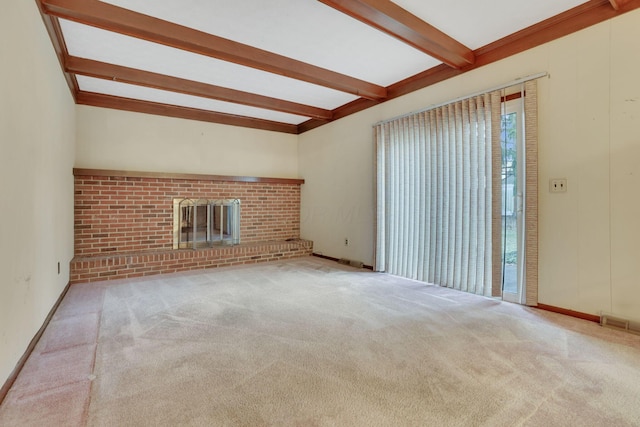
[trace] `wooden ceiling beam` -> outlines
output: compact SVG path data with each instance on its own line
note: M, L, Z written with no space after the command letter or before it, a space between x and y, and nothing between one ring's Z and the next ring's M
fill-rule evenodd
M640 0L632 0L622 9L614 10L608 0L590 0L573 8L503 38L480 48L475 51L477 60L475 66L482 66L505 58L584 29L622 14L640 6Z
M625 5L631 1L629 0L609 0L611 5L614 9L615 10L619 10L623 8L624 8Z
M126 67L72 56L67 56L64 60L64 67L67 72L81 75L137 85L212 99L282 112L319 119L332 119L332 111L279 99L204 83Z
M386 89L381 86L267 51L139 13L96 0L37 0L45 13L84 24L199 54L322 86L366 98L379 100L386 98Z
M321 2L354 18L388 34L441 61L454 68L459 69L474 63L475 57L472 51L461 43L389 0L318 0Z
M74 75L65 71L64 68L64 58L69 55L66 47L58 19L56 17L47 15L42 8L40 4L38 4L42 20L48 33L58 60L63 72L63 74L71 91L72 96L75 96L78 89L78 85Z
M472 70L495 62L554 40L631 11L640 8L640 0L628 0L619 10L614 10L608 0L591 0L555 16L475 50L476 59L475 63L461 70L457 70L443 64L437 66L396 83L388 87L388 100L394 99L407 94L446 80ZM350 103L333 110L333 121L381 103L361 98ZM329 122L325 120L312 119L298 125L298 132L303 133L321 126Z
M299 133L297 125L216 112L186 107L157 103L82 91L78 91L76 95L76 104L142 113L207 122L251 128L284 133L295 134Z

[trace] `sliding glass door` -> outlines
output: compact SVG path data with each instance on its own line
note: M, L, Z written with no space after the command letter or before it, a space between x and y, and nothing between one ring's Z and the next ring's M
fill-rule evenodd
M531 305L537 305L537 97L536 82L529 80L517 86L467 98L379 123L375 127L376 155L376 231L375 270L491 297L499 297L512 302Z
M504 300L517 303L524 303L523 297L525 271L524 267L525 263L524 202L525 179L524 118L522 104L522 97L518 93L503 97L501 127L502 167L501 165L502 223L502 294Z

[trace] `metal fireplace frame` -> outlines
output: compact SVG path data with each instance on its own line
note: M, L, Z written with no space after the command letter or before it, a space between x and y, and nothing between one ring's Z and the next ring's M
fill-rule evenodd
M211 247L221 245L236 245L240 243L240 199L223 199L215 200L207 199L173 198L173 249L195 249ZM203 211L206 216L206 221L198 217L198 213ZM215 228L217 222L220 228ZM190 234L192 238L188 239Z

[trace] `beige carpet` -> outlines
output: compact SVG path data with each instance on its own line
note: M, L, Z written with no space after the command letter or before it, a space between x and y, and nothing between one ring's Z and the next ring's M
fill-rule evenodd
M609 330L588 322L354 268L312 257L241 268L211 270L133 281L73 286L51 328L68 328L62 334L49 331L33 358L66 351L61 360L74 361L56 386L36 386L29 376L44 370L45 362L30 362L0 409L0 425L66 425L121 426L162 425L225 426L640 426L640 337ZM64 404L69 387L76 387L73 411ZM95 348L95 360L84 361ZM93 324L99 335L92 335Z

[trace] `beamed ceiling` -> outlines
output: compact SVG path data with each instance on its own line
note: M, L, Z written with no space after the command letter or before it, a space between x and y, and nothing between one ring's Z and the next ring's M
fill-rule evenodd
M378 104L547 42L640 7L640 0L451 0L202 0L36 0L76 103L132 111L298 134Z

